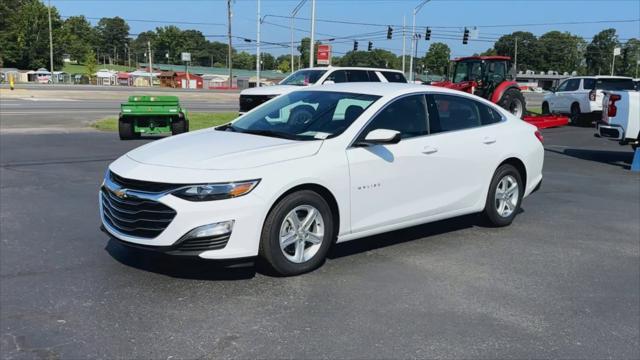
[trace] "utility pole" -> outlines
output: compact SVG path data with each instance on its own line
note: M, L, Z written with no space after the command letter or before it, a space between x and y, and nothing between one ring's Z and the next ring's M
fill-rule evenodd
M638 70L640 63L640 51L637 51L636 60L636 65L635 78L638 78Z
M232 87L232 39L231 20L232 16L231 5L231 0L227 0L228 16L228 54L229 82L229 89L233 88Z
M315 62L314 56L315 44L315 34L316 12L316 0L312 0L312 10L311 29L310 48L310 52L309 67L311 68L313 67Z
M294 61L295 61L294 56L294 19L298 12L307 0L301 0L298 4L293 10L291 14L290 24L291 34L291 71L293 73L295 68Z
M52 33L51 12L51 7L50 0L48 2L48 19L49 35L50 55L50 63L51 79L53 79L54 66L53 57L53 50Z
M410 63L410 82L414 81L413 74L413 63L414 61L413 56L414 50L417 46L416 25L416 16L417 14L426 3L430 1L431 0L423 0L419 5L414 8L413 13L412 37L412 43Z
M152 57L150 41L148 41L148 56L149 74L149 86L151 87L153 83L152 80L152 71L153 73L152 66Z
M515 47L514 64L514 68L516 75L517 73L517 65L518 47L518 37L515 37Z
M402 38L403 45L402 50L402 70L403 74L406 72L405 67L406 58L405 60L406 44L406 15L403 15Z
M257 0L257 38L256 61L256 68L257 78L256 87L260 87L260 69L261 65L260 50L260 43L261 27L260 0Z

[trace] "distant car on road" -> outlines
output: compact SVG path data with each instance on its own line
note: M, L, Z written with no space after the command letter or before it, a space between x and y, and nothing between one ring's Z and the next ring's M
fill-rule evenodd
M557 88L549 89L552 91L545 95L542 105L542 110L543 114L557 113L564 114L569 114L571 123L581 125L587 125L600 118L602 110L602 101L604 96L603 91L628 90L632 90L636 88L632 78L612 76L585 76L583 77L574 77L564 80Z
M605 92L602 104L603 110L601 119L596 125L596 135L618 141L622 145L630 144L634 150L640 145L640 92L631 90L625 91L609 91Z
M332 244L470 213L482 213L488 223L497 226L508 226L518 213L523 198L535 191L541 183L544 154L541 136L536 127L522 121L497 105L473 95L453 90L419 85L350 83L303 88L281 96L225 125L162 139L135 149L110 164L99 194L102 223L107 232L124 244L179 255L192 255L210 259L229 259L261 256L277 273L293 275L313 270L322 264Z
M372 82L395 83L406 83L407 81L404 75L401 71L390 69L367 68L359 67L333 67L329 66L303 69L295 72L283 80L277 85L246 89L241 92L239 101L240 115L275 97L298 89L302 86L307 86L323 84L354 82Z

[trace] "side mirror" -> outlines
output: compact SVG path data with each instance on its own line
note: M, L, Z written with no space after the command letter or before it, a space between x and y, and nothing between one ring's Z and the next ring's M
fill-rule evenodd
M368 133L365 137L363 141L358 142L358 145L363 146L375 145L382 144L395 144L401 141L401 136L400 132L394 130L384 129L375 129Z
M322 83L324 84L334 84L336 83L332 80L327 80Z

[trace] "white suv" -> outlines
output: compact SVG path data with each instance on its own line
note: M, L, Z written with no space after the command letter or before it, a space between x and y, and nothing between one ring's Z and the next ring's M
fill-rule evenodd
M575 77L564 80L557 88L551 90L544 98L541 111L545 114L553 113L570 114L570 119L573 124L590 124L592 121L600 118L602 110L603 91L612 90L634 90L634 84L633 79L627 77L607 76L591 76L587 77Z
M388 69L353 67L319 67L302 69L295 72L283 80L277 85L246 89L241 92L239 101L240 115L275 97L289 92L298 89L302 86L306 86L333 83L360 82L408 83L402 71Z

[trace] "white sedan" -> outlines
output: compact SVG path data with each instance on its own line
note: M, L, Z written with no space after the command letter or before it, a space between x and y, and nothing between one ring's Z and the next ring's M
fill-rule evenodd
M349 83L302 89L275 98L226 125L159 140L133 150L109 165L99 195L102 226L112 237L125 244L180 255L194 255L208 259L233 259L260 256L277 272L284 275L295 275L315 269L322 264L332 244L465 214L482 213L489 223L498 226L509 225L518 213L522 200L541 185L543 161L542 137L535 128L486 100L457 91L420 85Z

